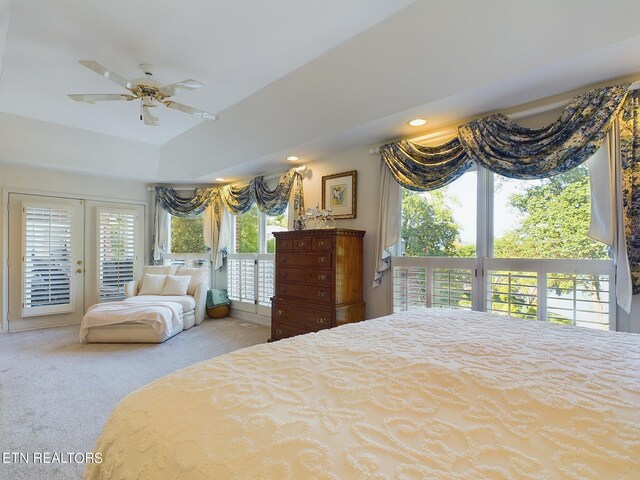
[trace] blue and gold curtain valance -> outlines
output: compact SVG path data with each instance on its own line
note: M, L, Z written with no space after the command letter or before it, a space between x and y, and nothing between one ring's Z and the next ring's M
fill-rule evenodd
M298 169L291 169L280 176L278 185L271 191L264 177L255 177L248 185L239 187L197 187L189 196L179 195L175 189L165 186L157 186L155 190L156 196L153 235L153 257L155 262L160 262L168 244L168 228L163 211L179 217L193 217L201 214L211 205L211 218L204 221L205 239L208 246L214 250L216 257L216 267L220 266L222 262L218 254L219 238L222 227L222 219L223 207L233 215L239 215L249 210L252 204L256 203L260 211L270 215L280 215L286 208L292 197L294 214L301 216L304 212L304 202L302 176Z
M297 170L293 169L282 174L276 187L272 191L268 186L264 176L255 177L248 185L239 187L233 186L225 186L219 192L223 205L232 215L239 215L247 212L254 202L260 211L269 215L280 215L286 210L293 190L294 211L298 215L302 215L304 208L302 181L301 175Z
M494 115L475 120L458 128L458 136L446 143L438 146L426 147L405 140L380 147L381 156L396 181L408 189L425 191L439 188L453 181L470 168L474 162L497 174L516 179L537 179L556 175L571 169L587 160L601 145L628 92L629 84L595 89L574 99L565 109L557 121L541 129L530 129L518 125L502 114Z
M413 190L430 190L442 187L452 182L474 165L457 137L446 143L432 148L404 140L396 143L387 144L380 148L381 155L396 181L405 188Z
M277 186L272 191L268 186L264 176L254 177L247 186L203 187L196 188L191 195L185 197L179 194L175 189L165 186L155 186L157 205L174 216L183 217L191 217L200 215L213 202L219 198L226 209L233 215L240 215L247 212L255 202L260 211L269 215L278 215L285 211L293 191L294 209L296 213L302 214L304 210L302 175L295 169L291 169L281 175Z
M156 194L156 203L165 210L174 216L183 217L192 217L202 214L209 204L211 200L213 193L216 188L212 187L202 187L196 188L192 194L186 197L179 195L177 191L170 187L164 186L159 186L155 188Z

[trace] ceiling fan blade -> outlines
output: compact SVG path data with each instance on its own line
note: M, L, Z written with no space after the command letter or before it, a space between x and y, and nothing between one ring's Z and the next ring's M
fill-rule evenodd
M171 101L165 101L164 104L169 108L174 109L198 117L213 120L217 120L218 116L189 106Z
M80 60L79 63L99 74L104 77L120 85L129 90L133 90L134 86L131 82L94 61L90 60Z
M152 126L159 126L159 118L153 115L152 111L155 107L142 104L142 118L145 125Z
M74 100L79 102L94 103L97 101L107 101L132 100L136 97L130 95L122 94L69 94L68 97Z
M192 90L199 88L204 85L198 81L191 79L186 80L165 86L159 89L159 92L163 95L168 97L184 92Z

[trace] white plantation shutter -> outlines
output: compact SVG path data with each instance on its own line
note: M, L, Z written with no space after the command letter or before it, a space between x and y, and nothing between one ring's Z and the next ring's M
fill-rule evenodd
M262 254L258 256L258 304L267 307L271 307L271 298L274 294L275 286L275 255L271 254Z
M72 240L73 211L71 207L59 206L55 207L25 203L23 207L24 244L23 257L23 295L22 316L31 316L45 314L64 313L73 311L72 286L73 279L72 270L73 249Z
M134 279L134 271L136 260L136 211L98 209L98 255L99 269L98 267L100 300L103 301L116 300L124 298L124 284Z
M232 308L256 313L256 302L257 294L256 290L257 270L257 254L230 254L227 258L227 285L228 295L232 303Z

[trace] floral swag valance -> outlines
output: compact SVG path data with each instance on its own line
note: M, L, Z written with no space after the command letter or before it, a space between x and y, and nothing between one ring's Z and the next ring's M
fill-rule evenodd
M220 243L222 228L223 209L233 215L240 215L247 212L255 202L260 211L268 215L279 215L285 211L291 198L293 205L294 215L302 215L304 211L302 176L298 169L291 169L282 174L276 187L272 191L263 176L254 177L246 186L202 187L194 189L193 193L187 196L181 195L173 188L165 186L155 187L156 199L156 214L154 220L153 259L158 263L167 249L168 231L162 212L166 211L173 216L184 217L194 217L206 212L205 217L205 242L213 251L216 258L214 262L215 269L222 266L222 257L227 250L223 239Z
M565 109L557 121L541 129L530 129L517 125L504 115L498 114L475 120L459 127L457 136L445 144L429 147L416 144L405 140L384 145L379 149L383 160L396 181L406 188L423 191L436 189L454 181L476 163L499 175L519 179L539 179L565 172L586 161L601 145L628 92L629 84L596 89L574 99Z

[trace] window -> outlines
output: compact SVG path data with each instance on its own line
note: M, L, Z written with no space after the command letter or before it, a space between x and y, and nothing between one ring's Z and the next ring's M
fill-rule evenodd
M126 283L134 279L134 265L137 258L136 253L136 228L137 216L135 211L123 211L103 209L98 209L98 242L99 250L98 254L99 270L99 295L100 301L117 300L124 298L124 287Z
M288 209L281 214L276 216L266 216L266 244L267 246L266 253L273 254L275 253L275 238L273 235L274 232L284 231L288 231Z
M402 189L401 253L403 257L447 257L451 260L432 258L428 261L414 258L394 258L394 311L428 307L443 307L472 309L472 286L476 264L476 205L477 171L469 171L450 184L436 191L418 192Z
M233 303L233 308L265 315L270 315L271 299L274 293L275 281L275 239L272 232L288 230L288 210L277 216L271 216L260 213L256 205L253 205L249 211L242 215L233 217L233 225L234 238L232 242L232 251L227 258L227 286L229 297Z
M193 253L205 253L208 249L204 242L204 220L203 213L195 217L190 218L171 216L170 229L170 252L174 254Z
M568 172L542 180L517 180L495 175L493 200L494 210L494 257L499 258L597 259L608 259L607 246L590 239L587 234L590 221L590 196L588 170L586 166L579 166Z
M169 219L169 244L168 248L169 252L163 255L163 263L169 265L177 265L191 267L210 267L210 249L205 245L204 232L204 213L194 217L181 217L173 216L168 213Z
M235 219L235 249L234 253L258 253L259 247L259 238L258 234L259 226L259 219L260 213L256 205L254 204L249 211L239 216L234 217Z
M23 295L22 316L30 316L44 314L64 313L72 311L72 242L73 212L72 208L63 206L55 207L25 203L23 210L24 239L23 272Z
M515 180L495 175L481 168L465 174L447 187L428 193L403 191L402 206L402 239L399 251L403 258L397 256L393 261L394 311L427 307L471 308L516 317L607 329L615 323L613 262L608 258L606 246L587 237L590 215L589 177L585 165L548 179L531 181Z
M457 257L474 257L476 250L476 199L477 171L471 171L464 174L454 182L438 190L427 192L416 192L402 188L402 256Z

